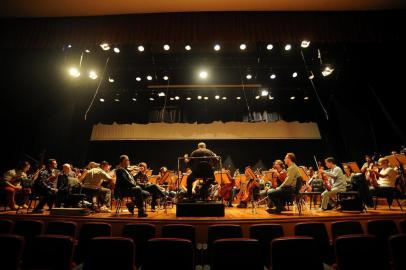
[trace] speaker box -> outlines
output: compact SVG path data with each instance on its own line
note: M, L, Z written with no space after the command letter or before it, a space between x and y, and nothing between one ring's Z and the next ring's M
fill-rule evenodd
M194 203L181 202L177 203L176 208L176 216L179 217L224 217L225 213L225 208L223 203L219 202L213 202L209 201L211 202L192 202Z
M51 215L68 216L85 216L90 215L90 210L86 208L52 208L50 212Z

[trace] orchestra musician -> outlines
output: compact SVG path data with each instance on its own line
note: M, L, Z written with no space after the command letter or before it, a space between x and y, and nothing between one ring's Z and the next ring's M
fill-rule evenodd
M214 160L209 158L207 159L189 159L191 160L186 159L185 161L191 164L192 173L188 176L187 181L187 196L189 200L193 200L192 194L193 184L197 178L201 178L211 181L204 184L208 186L214 182L215 178L213 168L213 164ZM193 151L190 155L190 157L216 157L217 155L206 147L206 144L203 142L199 142L197 149Z
M371 157L370 155L365 155L365 162L361 168L361 172L366 174L368 169L372 169L372 167L374 163L374 162Z
M167 169L168 168L164 166L160 168L159 173L156 179L156 182L161 189L165 194L168 197L174 198L176 196L176 192L174 188L173 189L173 185L171 177L172 173Z
M116 176L116 180L115 193L119 194L119 196L123 196L128 195L132 197L132 202L126 204L127 207L131 214L134 214L134 202L138 209L138 217L147 217L143 203L143 197L142 190L141 186L137 183L132 175L128 170L130 163L129 157L126 155L120 155L120 163L118 167L115 172Z
M351 190L352 186L352 178L354 175L350 166L346 164L344 166L343 164L344 174L344 178L346 182L346 189L347 191Z
M141 162L138 166L139 166L139 170L137 174L134 177L134 178L139 186L141 187L143 191L147 191L152 196L152 200L151 205L152 211L155 211L157 200L159 197L163 200L165 200L166 196L163 190L155 184L149 182L149 180L147 174L147 165L145 162Z
M328 183L326 183L326 189L321 195L321 210L325 211L326 210L332 210L335 205L336 194L339 192L346 192L346 183L344 175L342 169L336 165L335 159L333 157L329 157L325 159L325 164L328 170L324 170L322 167L319 171L321 175L322 179L327 178Z
M378 196L382 196L387 198L388 205L392 205L394 193L397 192L396 187L396 181L399 176L395 169L389 166L389 160L386 158L380 158L378 161L378 166L382 169L378 172L374 170L371 170L370 173L375 174L376 177L379 177L370 192L377 194Z
M272 189L276 189L277 187L281 185L287 176L287 172L284 167L282 160L274 160L273 167L268 171L272 173L271 180L271 182L266 183L263 190L260 191L260 196L263 197L267 197L271 191ZM273 204L271 200L268 200L268 208L272 208Z
M57 161L54 159L49 159L46 164L46 169L41 171L37 179L34 183L33 188L35 193L41 196L40 200L36 207L34 208L33 213L40 213L44 212L43 207L47 204L50 210L51 209L56 198L57 191L57 178L60 173L57 169Z
M0 181L0 188L5 191L6 195L7 204L11 210L16 210L20 204L22 208L29 208L26 204L28 195L31 191L31 188L24 187L23 183L28 180L27 172L29 171L30 167L30 162L25 161L18 164L16 168L8 171L4 173L3 177ZM19 193L23 196L18 202L18 206L16 203L16 194Z
M287 175L285 179L280 186L275 189L271 189L268 195L269 200L275 205L275 209L267 209L267 212L270 213L280 214L284 207L284 203L291 195L295 191L297 179L300 177L299 169L295 163L295 157L294 153L287 153L284 160L285 163L288 167L287 171Z

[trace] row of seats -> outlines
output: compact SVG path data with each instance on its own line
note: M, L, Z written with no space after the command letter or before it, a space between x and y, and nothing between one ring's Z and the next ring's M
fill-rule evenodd
M144 266L149 262L155 262L151 255L163 258L174 251L186 249L186 241L191 245L193 252L192 263L215 263L217 256L225 252L238 261L245 255L237 256L239 248L232 252L233 247L244 247L240 252L245 253L250 246L258 246L258 252L253 255L262 266L267 266L275 264L273 254L278 254L279 247L271 252L270 244L274 239L284 237L283 226L276 224L258 224L250 227L250 239L243 239L242 228L238 225L213 225L208 228L208 250L202 253L201 246L195 251L195 227L191 225L166 225L162 227L161 237L166 239L156 239L156 227L150 224L138 223L125 225L122 232L122 237L133 240L131 244L121 238L111 238L111 225L106 223L86 223L81 226L77 243L72 242L75 246L74 261L79 264L87 260L95 249L100 251L101 260L106 259L106 251L109 255L112 248L109 244L102 249L103 244L94 244L94 237L107 237L124 245L135 246L134 260L137 266ZM330 242L324 223L300 223L295 226L295 238L289 237L285 239L297 239L301 236L311 237L311 241L315 248L315 253L320 257L321 261L327 264L332 264L336 261L334 247L340 247L337 238L344 235L353 234L360 238L360 234L364 233L361 224L356 221L343 221L332 223L333 243ZM39 241L51 241L48 236L37 236L42 234L44 227L44 222L32 220L18 220L15 224L8 220L0 220L0 233L12 233L21 237L25 238L26 250L35 249ZM390 261L388 241L389 237L399 233L396 224L390 220L375 220L367 222L368 234L374 235L373 240L359 240L376 242L377 246L375 250L385 262ZM46 234L59 235L55 241L74 241L76 233L76 223L67 221L50 221L45 231ZM400 222L401 231L406 234L406 220ZM173 248L173 242L177 242L180 248ZM43 254L52 253L56 250L52 249ZM310 244L309 240L299 240L306 242ZM26 252L32 255L32 250ZM277 247L284 244L275 244ZM68 249L71 244L66 244ZM240 261L237 265L243 265ZM369 235L365 237L372 239ZM221 239L232 239L226 241ZM227 251L222 251L224 247ZM55 258L58 256L49 256Z

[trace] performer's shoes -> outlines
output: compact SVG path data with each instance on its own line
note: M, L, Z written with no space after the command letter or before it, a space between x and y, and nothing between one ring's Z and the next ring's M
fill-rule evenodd
M267 209L266 211L270 214L280 214L282 211L282 209Z
M134 214L134 205L131 203L127 203L126 205L128 209L131 214Z
M147 217L148 215L143 211L139 211L138 213L138 217Z
M247 205L243 203L241 203L237 205L237 208L247 208Z

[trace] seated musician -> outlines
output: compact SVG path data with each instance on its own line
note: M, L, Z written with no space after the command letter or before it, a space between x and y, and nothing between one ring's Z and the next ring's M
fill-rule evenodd
M134 177L137 183L142 189L143 190L148 192L152 197L151 207L153 211L155 210L156 204L158 197L159 197L164 200L166 199L166 196L163 190L155 184L149 182L147 174L147 165L145 162L141 162L138 166L139 166L139 171Z
M28 187L24 187L24 181L29 181L27 174L30 168L30 164L26 161L18 164L16 168L6 172L3 177L0 181L0 189L3 189L5 191L6 195L7 204L11 210L16 210L20 204L24 208L28 207L26 204L28 195L32 190ZM18 206L16 203L16 193L20 193L21 197L18 201Z
M396 186L396 181L399 176L395 169L389 166L389 160L386 158L380 158L378 161L378 166L382 169L378 172L374 170L371 170L371 173L374 173L378 178L377 182L373 183L373 188L372 192L379 196L383 196L387 198L388 205L391 205L393 201L393 196L397 189Z
M157 183L160 183L160 187L165 194L165 195L170 197L173 198L176 196L176 191L170 189L171 184L170 180L171 181L170 177L166 177L168 178L162 183L162 177L164 177L169 172L167 168L167 167L164 166L160 168L158 176L156 180Z
M267 209L267 213L273 213L277 214L281 213L284 207L284 202L290 197L293 192L295 192L296 184L297 179L300 177L299 169L295 163L295 155L292 153L287 153L284 160L285 163L288 167L287 171L287 175L285 179L281 185L275 189L272 189L268 195L269 200L275 205L275 209Z
M137 183L132 175L127 169L129 167L130 163L129 157L126 155L120 155L120 162L119 167L115 170L116 178L115 193L119 194L119 196L131 196L133 202L125 204L130 212L130 213L134 214L134 202L138 209L138 217L147 217L144 207L143 202L142 189Z
M364 173L365 173L369 170L367 169L371 169L374 163L374 162L371 157L370 155L365 155L365 162L361 168L361 172Z
M346 190L348 191L352 189L352 178L354 175L350 166L346 164L346 165L343 166L344 172L344 178L346 182Z
M323 174L327 179L328 183L326 183L326 189L321 195L322 200L321 205L321 210L325 211L326 210L332 210L335 205L336 194L339 192L346 192L346 183L344 175L342 169L336 165L335 159L333 157L329 157L325 159L325 165L329 170L320 169L320 173L323 179Z
M33 211L33 213L43 213L43 207L47 204L50 210L51 209L56 198L57 191L57 178L60 173L57 169L57 161L54 159L49 159L46 164L46 169L42 170L39 174L38 179L34 183L33 187L34 193L38 194L41 198L39 202Z
M62 206L66 207L70 205L69 196L71 192L71 190L75 188L80 190L80 184L76 174L72 169L71 165L67 163L66 163L62 165L62 172L57 178L57 187L58 191L57 193L55 205L56 207L60 207ZM69 177L70 179L75 178L77 181L77 183L70 183Z
M196 178L209 179L211 180L211 183L205 183L209 185L213 182L215 178L213 168L212 170L214 159L189 159L191 160L184 160L191 163L192 173L188 176L187 183L187 193L188 199L192 200L192 190L193 182L195 182ZM190 155L190 157L216 157L216 154L210 150L206 148L206 144L204 142L200 142L197 149L193 151Z
M287 175L287 173L284 167L282 160L275 160L273 164L273 167L269 170L272 174L272 180L266 184L265 183L264 189L260 191L261 198L262 197L267 197L273 188L274 189L275 189L282 184L282 183L285 179ZM273 204L271 200L268 200L268 208L272 208Z
M111 204L111 189L103 187L103 183L109 183L114 181L114 178L109 174L105 171L109 169L109 163L104 161L100 164L93 162L89 163L90 170L87 170L83 176L83 184L82 189L83 193L91 197L93 206L94 208L96 204L96 199L103 201L102 205L99 210L101 212L108 213L112 211L110 210Z
M227 202L227 206L229 207L233 207L232 203L235 198L240 191L241 180L239 178L238 184L235 180L234 183L235 183L231 191L231 195L228 201ZM234 173L233 179L235 179L240 176L240 174L239 169L236 169Z

